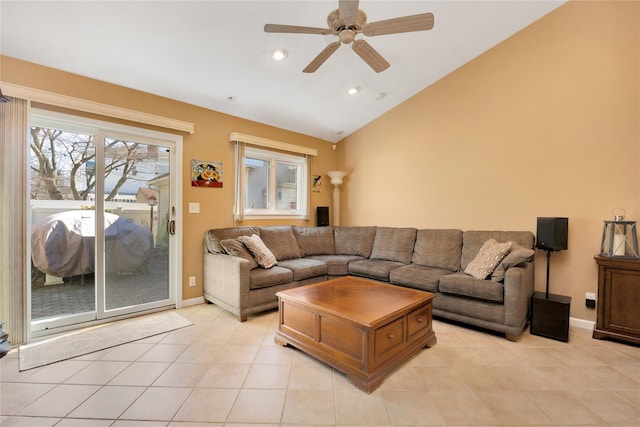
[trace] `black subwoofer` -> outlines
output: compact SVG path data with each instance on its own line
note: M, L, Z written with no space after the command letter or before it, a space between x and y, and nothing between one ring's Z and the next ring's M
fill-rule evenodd
M545 292L535 292L531 300L531 313L530 334L537 335L561 341L568 342L569 338L570 304L571 302L571 297L552 294L545 295Z

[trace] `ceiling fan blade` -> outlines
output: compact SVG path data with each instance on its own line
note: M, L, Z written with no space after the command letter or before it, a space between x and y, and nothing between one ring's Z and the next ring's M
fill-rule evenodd
M338 15L341 23L348 27L355 24L358 12L358 8L359 0L339 0L339 6Z
M265 24L264 31L268 33L296 33L313 34L317 34L324 35L331 34L331 30L327 29L312 27L297 26L277 24Z
M376 36L390 34L428 30L432 29L434 25L434 15L431 13L425 13L423 14L413 15L374 22L365 25L362 32L367 36Z
M370 45L364 40L355 40L352 44L352 48L375 72L379 73L389 68L390 64Z
M340 42L332 42L315 57L303 70L304 73L314 73L340 46Z

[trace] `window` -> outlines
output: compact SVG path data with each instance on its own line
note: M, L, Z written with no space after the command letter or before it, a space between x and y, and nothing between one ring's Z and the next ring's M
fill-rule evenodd
M302 155L287 154L277 151L252 147L246 147L242 161L241 169L244 175L242 179L244 185L242 189L243 209L243 216L251 218L277 217L298 218L307 216L307 157Z

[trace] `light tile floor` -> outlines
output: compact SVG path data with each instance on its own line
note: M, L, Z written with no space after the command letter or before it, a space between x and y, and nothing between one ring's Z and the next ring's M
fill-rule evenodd
M292 348L275 345L273 339L277 324L277 312L271 311L240 324L234 317L215 306L205 304L177 310L193 322L193 326L40 368L19 373L17 351L13 351L0 361L0 422L1 426L118 427L172 427L379 426L570 426L640 426L640 347L591 338L589 330L571 329L569 344L523 333L518 342L511 342L500 336L436 320L433 325L439 342L435 347L424 350L386 379L380 388L370 395L355 389L344 375Z

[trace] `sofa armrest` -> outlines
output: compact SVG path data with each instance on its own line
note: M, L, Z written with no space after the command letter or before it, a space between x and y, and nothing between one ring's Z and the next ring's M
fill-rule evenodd
M517 326L522 324L528 317L529 313L530 299L534 291L534 266L533 262L528 262L516 267L511 267L505 271L504 287L505 324L509 326Z
M218 305L237 315L242 322L243 316L242 310L249 305L250 275L249 262L242 258L224 254L214 254L206 252L204 256L203 287L204 295L205 299Z

